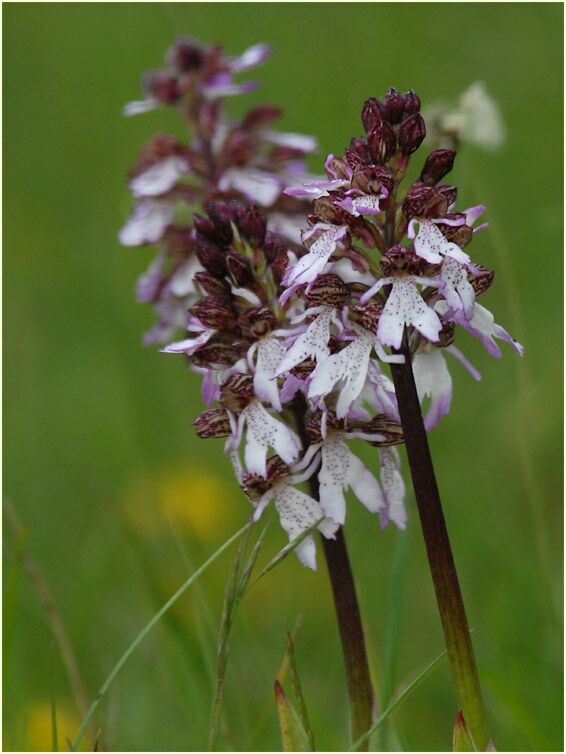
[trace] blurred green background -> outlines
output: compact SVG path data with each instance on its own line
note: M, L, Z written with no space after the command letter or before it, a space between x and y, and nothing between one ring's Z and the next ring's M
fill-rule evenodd
M153 132L179 128L172 113L161 111L127 120L120 115L124 102L139 98L140 72L161 65L165 49L178 32L221 43L234 55L258 40L273 46L273 58L255 73L263 88L233 104L235 113L263 100L279 104L286 110L281 128L318 135L322 152L310 165L319 172L325 153L340 150L360 131L359 110L364 99L394 85L417 90L424 104L452 100L478 79L499 102L508 132L507 144L494 154L466 146L459 155L452 180L460 186L459 207L485 202L491 228L473 242L473 258L497 270L495 283L484 302L527 350L523 361L507 346L497 363L464 333L458 341L484 375L478 384L454 363L455 398L452 413L430 437L473 635L493 736L498 750L562 750L562 742L562 250L562 8L560 4L4 4L4 199L5 492L26 530L16 536L4 525L4 750L50 750L49 697L54 686L62 737L75 735L80 715L44 610L22 565L30 554L48 585L73 647L90 702L123 648L187 575L246 520L251 508L233 481L220 441L198 441L189 423L200 409L198 382L180 360L141 346L141 333L153 321L150 309L134 303L133 286L154 250L122 249L116 236L132 205L124 175ZM230 750L280 749L272 690L284 650L284 633L302 616L296 651L319 750L346 747L347 709L340 649L321 551L319 572L307 572L293 556L256 586L243 603L233 634L221 745ZM110 750L202 750L206 745L217 631L231 550L188 593L131 658L97 713L95 727L102 729L101 747ZM357 581L380 706L441 651L443 643L412 494L408 532L381 531L361 505L351 500L346 531ZM446 750L456 711L446 662L398 709L380 743L394 750ZM271 524L263 558L273 555L286 541L277 523Z

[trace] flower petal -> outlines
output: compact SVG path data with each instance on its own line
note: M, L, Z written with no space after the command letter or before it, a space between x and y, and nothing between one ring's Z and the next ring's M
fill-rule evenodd
M422 403L426 397L430 397L430 405L424 421L425 428L428 432L440 422L441 418L449 413L452 396L452 381L441 349L431 347L417 352L413 360L413 369L419 400Z
M174 203L169 200L144 199L135 206L133 213L119 233L119 241L126 246L136 246L148 243L154 243L160 239L167 227L173 221L174 211Z
M406 526L407 516L405 506L405 486L400 471L400 460L396 448L379 448L380 468L380 483L386 507L380 511L380 518L382 529L389 521L393 521L399 529L404 530Z
M133 178L129 183L130 188L136 197L153 196L157 196L168 192L177 182L183 173L187 171L187 165L186 160L174 155L170 155L147 169Z

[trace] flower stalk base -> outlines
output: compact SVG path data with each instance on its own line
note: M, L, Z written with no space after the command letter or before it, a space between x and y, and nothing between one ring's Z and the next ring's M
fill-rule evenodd
M441 619L458 703L477 750L484 751L489 742L485 714L470 633L446 526L411 364L411 356L405 333L401 351L405 357L405 363L391 365L415 495Z

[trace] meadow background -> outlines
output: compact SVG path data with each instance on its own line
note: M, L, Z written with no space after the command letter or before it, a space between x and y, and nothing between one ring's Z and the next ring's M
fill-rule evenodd
M452 412L430 438L474 640L493 738L499 750L562 750L562 208L562 8L561 4L9 4L4 10L4 451L5 491L25 529L16 535L4 521L4 750L50 750L50 689L56 696L61 744L75 733L81 718L44 610L24 566L31 556L50 590L73 647L89 702L130 640L189 573L247 519L250 505L235 484L220 441L198 441L189 423L201 407L197 382L181 360L141 346L141 333L153 321L150 309L133 302L134 283L154 251L120 248L116 234L132 206L124 174L153 132L179 128L172 113L161 111L130 119L120 116L124 102L139 98L140 72L160 66L165 49L178 32L221 43L234 55L258 40L272 44L274 57L251 77L261 79L262 89L233 103L233 112L266 100L285 108L281 128L318 135L322 150L310 166L319 171L325 153L340 150L361 130L359 111L365 97L382 95L390 85L417 90L423 102L452 101L475 80L482 80L500 105L509 137L496 154L464 147L450 179L460 186L459 207L485 202L491 229L474 240L473 257L496 270L495 283L484 302L527 350L523 361L507 346L499 363L463 334L458 341L484 375L478 384L454 363L455 400ZM346 747L347 709L340 649L322 552L318 573L306 572L292 556L253 588L240 608L232 640L220 747L238 750L280 749L272 689L284 652L285 630L302 621L296 641L298 663L319 750ZM202 750L206 745L217 633L226 575L234 556L233 548L212 567L132 656L95 716L105 750ZM359 503L351 502L346 530L361 602L380 706L441 651L443 642L413 498L410 494L408 532L384 531ZM399 707L379 744L394 750L447 750L456 710L446 661ZM261 555L265 561L285 543L284 535L274 520Z

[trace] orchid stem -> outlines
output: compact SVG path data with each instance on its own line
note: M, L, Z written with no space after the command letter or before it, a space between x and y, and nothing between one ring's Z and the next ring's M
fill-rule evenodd
M373 695L360 612L346 544L342 527L337 532L334 540L321 537L331 584L342 645L350 705L351 741L356 741L372 726ZM368 751L369 742L367 738L358 746L357 751Z
M477 750L484 751L489 741L484 708L468 623L446 526L411 363L411 356L406 331L400 351L405 357L405 364L391 364L396 394L417 505L438 605L456 693L457 702Z
M321 536L331 585L343 653L350 707L350 729L351 741L356 742L372 726L373 706L374 699L360 610L350 561L342 526L333 540ZM309 440L305 427L304 420L306 405L300 405L301 396L296 399L293 411L298 432L305 448L309 446ZM315 499L319 500L319 486L317 477L313 475L309 482L311 496ZM357 747L356 751L368 751L370 737L366 737Z

